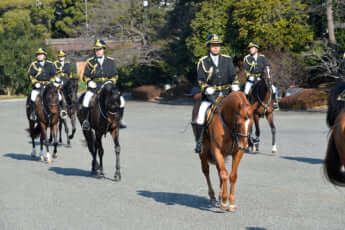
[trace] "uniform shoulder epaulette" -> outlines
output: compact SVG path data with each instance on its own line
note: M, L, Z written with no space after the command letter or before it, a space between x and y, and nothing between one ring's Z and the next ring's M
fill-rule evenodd
M113 60L115 59L112 57L107 56L108 59Z
M47 64L48 63L54 64L53 63L52 61L46 60Z
M203 56L205 57L201 57L199 60L199 62L207 58L209 56Z
M226 55L222 54L220 55L227 58L232 58L228 55Z
M94 60L94 57L90 57L92 58L88 58L86 61L86 62L90 62L90 61Z
M259 56L266 57L262 54L259 54Z

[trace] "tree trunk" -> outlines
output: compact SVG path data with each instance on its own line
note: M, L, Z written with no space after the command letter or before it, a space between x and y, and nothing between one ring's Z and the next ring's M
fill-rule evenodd
M7 87L7 88L7 96L11 96L12 94L11 95L12 89L13 88Z
M327 16L328 28L329 39L332 45L335 45L336 43L336 41L334 29L333 9L332 8L332 0L327 0L326 12Z

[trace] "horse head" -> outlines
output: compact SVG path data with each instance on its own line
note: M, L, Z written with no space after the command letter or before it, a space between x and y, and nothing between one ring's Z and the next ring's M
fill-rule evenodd
M48 83L50 84L47 84L44 90L43 97L43 101L46 107L50 112L54 114L58 114L59 112L59 96L57 87L52 83Z
M243 150L248 147L248 140L253 122L253 109L251 105L247 99L244 93L240 91L231 93L227 96L223 104L223 109L222 113L226 115L224 118L226 122L229 126L230 131L234 141L237 143L239 149Z
M67 81L66 85L64 85L63 90L64 94L68 104L71 105L75 105L78 99L77 92L78 94L78 79L76 78L72 78Z
M100 95L100 100L101 108L105 116L110 117L117 117L119 121L120 117L120 103L121 105L120 96L120 92L115 85L111 82L107 83L105 83L101 90Z

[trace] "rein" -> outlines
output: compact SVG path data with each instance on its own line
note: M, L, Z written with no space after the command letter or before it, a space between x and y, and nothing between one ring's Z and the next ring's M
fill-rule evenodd
M264 103L263 100L262 101L259 95L259 93L257 93L256 97L258 101L260 104L261 105L264 107L264 114L266 114L267 110L270 105L272 101L272 93L270 93L269 99L267 103ZM267 88L267 91L269 91L271 87L269 86L268 85L264 79L264 82ZM267 93L266 94L267 96Z
M247 135L237 132L238 128L237 121L237 115L235 115L234 120L235 128L235 132L232 131L224 119L220 109L220 105L223 103L223 99L220 103L214 102L215 106L216 106L217 112L221 120L223 126L226 130L231 136L233 141L232 142L232 149L230 153L232 155L233 152L235 148L235 144L237 144L238 148L241 150L245 150L245 149L239 146L239 138L249 138L250 136L249 134Z

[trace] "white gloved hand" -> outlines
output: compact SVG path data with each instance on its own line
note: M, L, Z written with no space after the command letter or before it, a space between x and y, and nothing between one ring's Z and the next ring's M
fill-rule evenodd
M97 84L92 80L90 80L87 85L89 88L95 89L97 86Z
M215 89L211 87L207 87L205 91L206 96L207 95L211 95L214 94L215 90Z
M41 86L39 82L35 82L34 84L34 88L39 89Z
M230 87L232 87L232 91L239 91L240 89L239 85L238 84L234 84Z
M269 66L266 67L267 71L267 73L269 80L271 78L270 71L270 70Z

